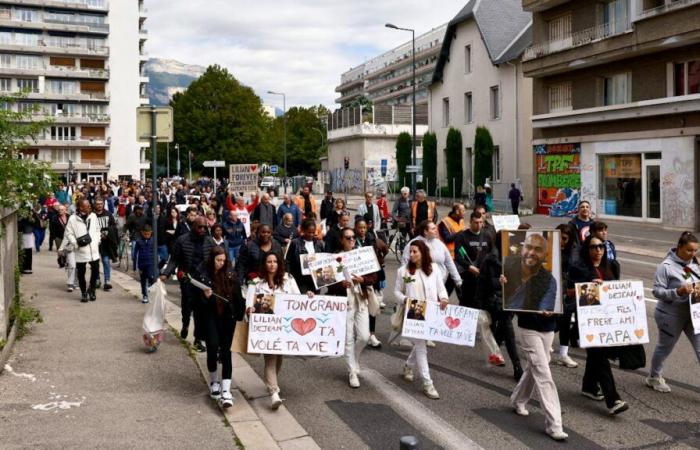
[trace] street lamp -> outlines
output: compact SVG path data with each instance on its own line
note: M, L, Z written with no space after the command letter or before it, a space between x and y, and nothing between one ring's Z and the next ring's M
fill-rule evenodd
M385 27L397 30L408 31L412 32L412 132L413 136L412 155L412 164L415 168L417 164L416 145L417 141L416 134L416 82L415 39L415 30L408 28L402 28L388 22ZM416 185L416 172L412 172L411 183L412 184L411 188L414 195L415 195Z
M271 95L281 95L283 98L283 106L284 114L283 118L284 128L284 166L285 178L289 179L289 175L287 171L287 127L286 104L286 97L285 93L277 92L269 90L266 92ZM284 193L287 194L287 183L284 183Z
M180 163L181 165L180 158L180 152L179 143L178 145L176 142L175 147L177 154L177 172L178 178L180 175Z

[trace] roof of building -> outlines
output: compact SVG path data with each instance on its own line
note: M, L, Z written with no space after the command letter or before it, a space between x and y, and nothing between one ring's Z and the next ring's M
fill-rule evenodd
M474 19L491 60L493 64L499 64L519 57L522 53L532 42L532 16L530 12L523 11L521 0L469 0L460 12L449 22L432 81L442 81L444 67L449 60L450 47L458 26L465 21Z

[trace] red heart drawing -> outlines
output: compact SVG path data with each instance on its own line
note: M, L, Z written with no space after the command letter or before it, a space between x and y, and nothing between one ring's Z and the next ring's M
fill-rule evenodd
M257 171L257 164L252 164L254 165L250 165L250 169L251 173L253 173Z
M305 320L298 318L292 320L291 324L294 331L299 335L303 336L313 331L316 327L316 322L314 318L309 318Z
M445 318L445 322L446 326L450 329L458 328L461 322L460 319L453 318L449 316Z

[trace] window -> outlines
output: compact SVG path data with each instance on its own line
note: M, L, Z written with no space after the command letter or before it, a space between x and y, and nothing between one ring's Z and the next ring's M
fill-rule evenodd
M465 60L464 61L464 73L466 74L471 73L472 69L471 68L471 45L467 45L466 47L465 45L464 56Z
M26 102L19 102L18 105L18 111L21 113L30 114L34 114L39 112L37 110L36 112L36 107L34 103Z
M472 147L466 147L465 153L466 165L466 170L465 177L468 186L473 184L473 151Z
M550 42L557 41L562 41L571 38L571 13L564 15L553 19L548 22L548 36Z
M604 99L603 103L605 106L623 104L630 102L630 90L629 73L623 73L604 78Z
M11 19L11 8L6 6L2 6L1 8L0 6L0 19L4 19L6 20Z
M46 80L46 90L48 93L63 94L72 94L77 93L78 87L77 82L60 80Z
M490 89L490 111L492 120L499 119L500 117L500 91L499 86L492 86Z
M621 33L627 30L630 26L629 15L629 0L612 0L604 4L603 11L603 18L604 32L606 36Z
M3 68L11 68L12 60L12 59L11 55L7 54L0 54L0 67Z
M642 200L642 155L638 153L616 155L598 155L599 176L598 181L598 198L603 201L603 212L607 215L618 216L643 217ZM658 189L658 178L655 183ZM654 182L649 179L649 183Z
M51 127L51 140L66 141L71 141L76 139L76 127L59 126L59 127L53 126L55 127Z
M32 92L34 93L39 92L38 87L38 79L21 79L17 79L18 89L23 92Z
M498 145L495 145L493 151L493 173L494 181L500 181L501 177L501 160L500 149Z
M442 126L445 127L449 126L450 122L450 111L449 98L443 98L442 105L442 110L443 108L442 115Z
M37 46L38 42L39 34L21 33L16 33L14 43L19 45L32 46Z
M13 12L14 12L14 20L29 22L37 22L37 10L25 9L20 8L16 8Z
M549 87L549 112L553 112L571 110L572 106L571 101L571 82L564 82Z
M23 69L33 69L41 67L42 58L37 56L23 55L16 55L16 68Z
M696 94L700 93L700 60L674 64L674 81L675 79L674 93L676 96L685 95Z
M62 163L67 164L72 160L75 164L78 159L77 157L78 151L74 149L51 149L51 158L52 162L57 163Z
M0 78L0 91L5 92L10 92L12 89L12 79L8 78Z
M471 92L464 93L464 106L465 110L464 113L465 119L465 123L469 123L473 122L473 101Z

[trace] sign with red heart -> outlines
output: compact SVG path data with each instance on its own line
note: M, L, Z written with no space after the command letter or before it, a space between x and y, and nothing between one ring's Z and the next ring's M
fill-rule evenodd
M425 301L408 298L406 302L402 335L410 338L436 341L466 346L474 346L479 313L480 310L449 304L442 308L440 303L435 301Z

